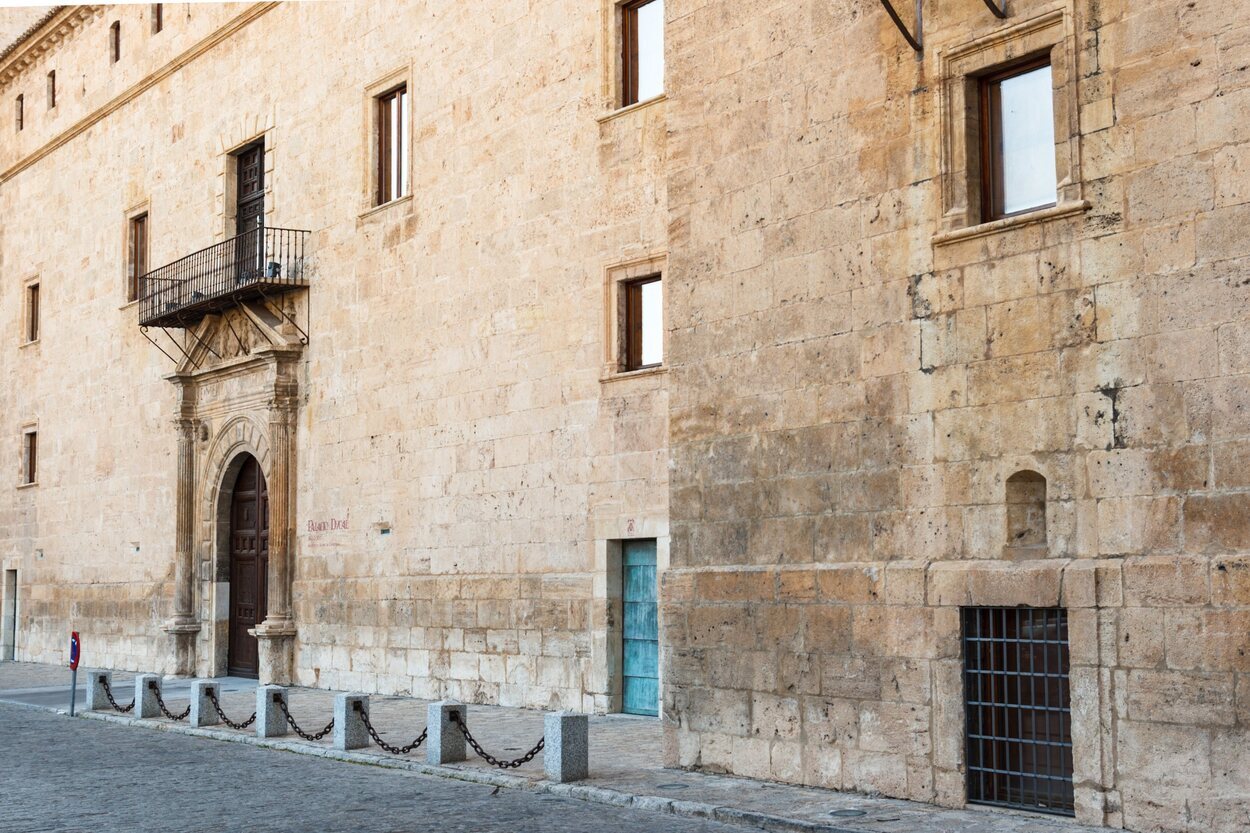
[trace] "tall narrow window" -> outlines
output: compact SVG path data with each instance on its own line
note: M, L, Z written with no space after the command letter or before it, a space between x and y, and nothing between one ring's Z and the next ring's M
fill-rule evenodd
M984 77L981 81L981 166L983 219L987 221L1053 205L1057 200L1056 156L1054 122L1054 97L1051 66L1048 55Z
M405 84L377 98L378 173L377 204L381 205L408 194L409 184L408 140L408 93Z
M150 13L151 21L151 28L152 34L160 33L163 29L163 4L159 3L155 3L151 5Z
M48 72L47 77L47 92L48 108L52 109L56 107L56 72L53 70Z
M33 484L37 482L37 456L38 452L37 433L33 430L28 430L23 435L23 484Z
M24 128L24 95L20 94L16 97L15 108L15 114L16 130L21 132Z
M114 21L110 27L110 48L111 62L115 63L119 61L121 53L120 32L120 21Z
M146 212L130 219L128 229L128 266L127 299L133 301L142 297L142 280L148 271L148 248L149 244L148 225L148 215Z
M663 360L663 310L661 277L656 275L624 284L623 369L627 371L659 366Z
M622 24L622 106L626 106L659 96L664 90L664 0L633 0L621 6Z
M33 342L39 339L40 331L40 288L38 283L28 284L26 291L26 317L25 338L26 342Z

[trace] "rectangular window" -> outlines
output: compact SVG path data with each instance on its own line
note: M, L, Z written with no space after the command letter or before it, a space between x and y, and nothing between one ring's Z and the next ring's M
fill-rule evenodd
M22 131L24 128L24 95L19 94L16 99L15 106L15 118L17 131Z
M634 0L621 6L622 24L622 106L627 106L659 96L664 90L664 0Z
M624 298L624 320L623 369L627 371L659 366L663 361L663 309L661 276L655 275L623 284Z
M115 63L119 61L121 52L120 35L120 21L114 21L110 27L110 46L111 62Z
M48 109L52 109L56 107L56 72L53 70L48 72L47 77L47 91Z
M152 34L160 33L163 29L163 4L159 3L151 4L150 14L151 20L151 30Z
M25 338L26 342L33 342L39 339L40 331L40 288L38 283L27 285L26 296L26 317Z
M405 84L377 98L377 155L378 161L377 204L381 205L407 195L409 187L408 136L409 117L408 108L408 93Z
M1057 204L1056 155L1054 121L1054 97L1051 66L1048 56L983 77L980 81L981 102L982 163L981 167L983 220L989 221Z
M37 482L37 456L38 450L37 433L33 430L23 433L23 484L33 484Z
M1073 766L1070 721L1069 655L1067 611L1063 609L985 607L961 610L966 714L967 793L968 802L1074 816Z
M132 302L142 297L142 279L148 272L149 257L148 215L146 212L130 219L128 229L128 244L127 299Z

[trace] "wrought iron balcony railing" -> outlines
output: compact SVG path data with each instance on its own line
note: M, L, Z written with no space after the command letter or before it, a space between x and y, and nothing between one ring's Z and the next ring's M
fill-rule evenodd
M305 271L305 250L309 231L258 227L252 230L199 251L147 273L140 280L140 326L145 327L190 327L208 315L252 299L274 295L307 286Z

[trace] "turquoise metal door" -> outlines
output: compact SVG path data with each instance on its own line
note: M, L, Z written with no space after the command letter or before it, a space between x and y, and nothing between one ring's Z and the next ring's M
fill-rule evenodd
M624 541L622 554L624 619L623 626L623 711L632 714L657 716L659 703L658 668L658 631L656 545L655 540Z

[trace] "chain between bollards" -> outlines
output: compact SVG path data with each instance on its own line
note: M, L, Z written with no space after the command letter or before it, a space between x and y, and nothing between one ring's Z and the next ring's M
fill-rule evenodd
M185 710L177 716L169 711L163 701L159 686L154 683L150 682L149 689L153 691L158 706L162 713L168 718L175 721L181 721L187 718L191 712L191 707L190 703Z
M353 709L359 713L368 733L376 745L388 753L399 755L407 754L420 746L428 738L428 727L422 730L419 736L411 743L402 747L393 746L384 742L372 726L367 711L362 708L360 702L353 703Z
M111 687L107 677L102 674L98 680L103 688L107 698L112 707L119 712L124 713L128 713L133 710L137 701L137 696L128 706L122 707L117 704L111 691Z
M536 745L524 755L514 760L506 761L498 759L487 753L471 734L458 712L452 712L448 718L452 723L456 724L469 744L480 757L488 763L496 767L504 769L517 768L533 759L545 748L545 737L540 739Z
M257 717L255 710L248 719L241 723L236 723L232 721L226 716L219 703L215 690L209 688L207 695L217 714L226 725L237 730L245 730L254 723Z
M334 727L334 720L332 719L320 732L313 734L309 734L300 729L290 714L286 703L281 695L274 693L274 700L279 706L287 722L291 728L297 735L306 740L315 741L322 739L332 731Z

